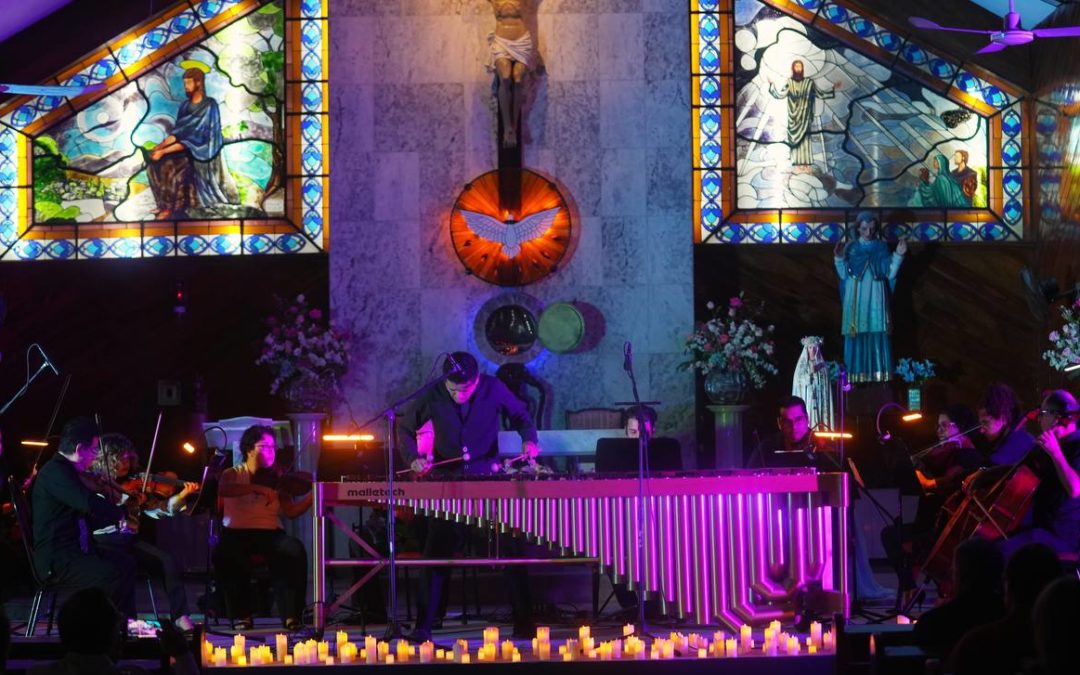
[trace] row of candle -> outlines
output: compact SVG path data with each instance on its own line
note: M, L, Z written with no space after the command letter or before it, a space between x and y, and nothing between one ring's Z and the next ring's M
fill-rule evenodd
M426 642L416 647L400 639L395 645L366 635L362 648L350 641L345 631L337 631L333 656L329 642L311 640L295 643L290 654L288 636L281 634L275 636L275 652L263 644L246 649L245 635L236 635L230 648L215 647L208 641L203 642L203 664L216 666L237 665L296 664L300 665L368 663L407 663L415 659L424 664L442 661L469 663L473 661L467 640L457 640L450 650L436 649L433 643ZM677 656L704 658L729 658L758 651L750 625L742 625L737 639L721 631L714 632L711 639L696 633L688 635L672 632L668 638L656 638L649 644L634 635L634 625L623 626L624 639L598 642L592 635L590 626L579 627L577 639L569 639L557 647L557 659L565 661L588 660L650 659L655 660L673 659ZM479 662L505 661L520 662L521 654L513 641L501 641L498 627L484 628L482 643L474 659ZM802 654L804 648L798 637L781 631L780 622L774 621L765 629L760 653L771 656ZM812 622L809 636L805 638L805 653L832 652L836 637L833 630L824 633L821 623ZM532 657L538 661L552 660L552 648L549 627L539 627L532 643Z

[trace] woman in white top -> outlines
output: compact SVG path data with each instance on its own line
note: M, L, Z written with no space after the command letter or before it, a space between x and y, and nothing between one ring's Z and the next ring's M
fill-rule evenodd
M272 430L267 426L255 425L245 431L240 442L243 462L223 472L219 483L224 525L220 542L214 553L214 561L218 582L224 593L229 616L240 629L251 628L250 576L253 554L266 559L274 580L275 600L285 628L295 630L299 628L306 594L307 554L304 545L297 539L283 532L280 515L295 519L311 506L311 493L298 501L272 488L252 482L252 476L260 469L268 468L275 462L276 446Z

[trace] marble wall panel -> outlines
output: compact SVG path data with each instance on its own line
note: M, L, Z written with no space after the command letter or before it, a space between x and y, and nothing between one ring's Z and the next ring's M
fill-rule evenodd
M687 9L661 0L546 0L539 4L534 33L547 70L530 76L525 125L524 165L556 181L571 205L575 227L570 252L554 275L524 289L500 289L466 274L449 241L449 211L465 183L497 166L492 82L483 67L487 54L486 35L494 24L487 0L334 0L331 5L333 46L331 67L332 163L331 293L334 315L354 333L354 369L345 380L353 408L370 410L420 384L440 351L464 348L477 352L472 320L488 299L516 290L534 296L541 305L562 301L579 302L589 316L601 318L585 350L564 354L544 352L529 366L552 386L550 421L562 428L565 409L604 405L633 397L621 364L624 342L633 342L641 396L662 397L673 412L661 411L661 430L692 433L693 377L674 370L681 358L681 341L692 327L692 250Z

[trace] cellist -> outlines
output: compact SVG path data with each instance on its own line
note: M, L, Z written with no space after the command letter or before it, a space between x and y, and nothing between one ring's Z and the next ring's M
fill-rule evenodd
M1036 440L1036 447L1029 459L1040 481L1033 495L1031 512L1020 529L1010 535L999 544L1006 558L1025 544L1035 542L1046 544L1059 553L1074 553L1080 550L1080 430L1078 426L1080 406L1072 394L1064 390L1056 390L1049 393L1042 401L1037 415L1041 431Z
M1021 408L1017 397L1012 388L1003 383L993 383L986 389L977 407L978 420L981 433L989 445L984 454L984 466L999 466L1012 465L1021 460L1034 445L1034 438L1022 428L1021 421Z

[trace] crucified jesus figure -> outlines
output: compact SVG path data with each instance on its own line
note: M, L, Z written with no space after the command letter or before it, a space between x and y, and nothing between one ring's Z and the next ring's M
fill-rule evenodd
M490 54L490 65L498 76L498 98L503 129L502 146L506 148L514 147L517 143L517 125L521 111L524 89L523 80L526 73L532 68L534 57L534 48L532 36L524 20L524 0L488 0L493 8L496 20L495 31L489 36Z

